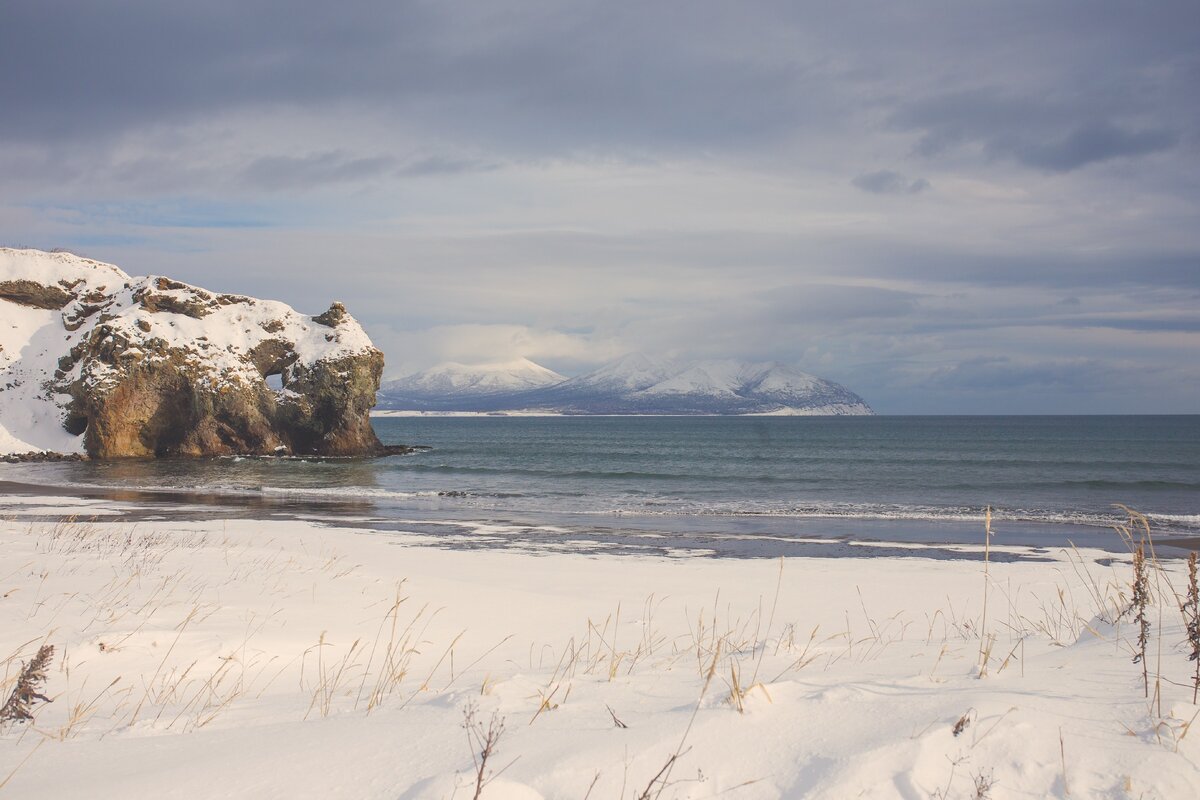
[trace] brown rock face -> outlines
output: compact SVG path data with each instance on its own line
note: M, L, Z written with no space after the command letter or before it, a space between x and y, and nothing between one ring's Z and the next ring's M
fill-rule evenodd
M127 329L105 323L98 324L82 349L73 354L71 373L80 376L65 387L72 397L66 425L85 431L86 452L98 458L228 455L232 454L353 456L370 455L384 451L368 420L383 368L383 354L374 348L355 354L302 363L295 344L277 332L245 352L244 360L254 369L249 380L227 374L216 376L197 354L213 348L172 346L162 339L146 337L145 325L136 325L141 338L131 338ZM278 374L282 389L272 389L265 378Z
M281 399L265 385L217 390L196 383L181 360L172 356L149 367L132 365L111 390L99 393L77 392L71 412L76 425L86 431L85 441L88 454L100 458L227 455L233 454L355 456L375 454L383 450L371 428L368 414L383 366L382 354L376 354L308 369L287 386L297 396Z
M18 304L42 309L53 310L61 309L74 299L74 296L59 286L44 285L28 280L14 280L0 281L0 298Z

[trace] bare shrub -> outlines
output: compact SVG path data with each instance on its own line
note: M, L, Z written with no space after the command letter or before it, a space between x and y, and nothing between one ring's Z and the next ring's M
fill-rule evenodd
M16 685L3 707L0 707L0 723L33 720L32 709L35 702L52 702L40 690L46 679L46 671L54 654L54 647L50 645L42 645L31 661L23 663Z
M1132 660L1134 664L1142 664L1145 697L1149 697L1148 671L1146 661L1147 646L1149 639L1150 622L1146 614L1146 610L1150 600L1145 558L1143 546L1139 545L1134 553L1133 568L1134 573L1132 607L1135 612L1135 621L1138 627L1137 650Z
M1187 639L1190 646L1189 660L1195 663L1193 678L1193 704L1197 703L1197 697L1200 692L1200 587L1198 587L1197 562L1197 553L1194 551L1189 554L1188 563L1188 585L1186 599L1182 606Z
M511 762L498 773L493 774L488 771L488 764L497 754L499 742L505 730L505 720L497 712L493 712L486 726L477 717L478 707L470 702L464 710L464 719L462 727L465 729L471 749L476 779L473 800L479 800L485 787L496 777L515 762Z

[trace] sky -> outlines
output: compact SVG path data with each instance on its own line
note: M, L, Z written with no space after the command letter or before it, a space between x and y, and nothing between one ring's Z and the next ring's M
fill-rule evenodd
M634 350L661 357L780 360L849 386L882 413L1200 413L1200 2L1013 1L661 2L211 0L204 2L41 0L0 6L0 244L72 250L140 274L164 274L215 290L275 298L313 314L342 299L385 353L391 378L447 360L474 363L525 357L572 375Z

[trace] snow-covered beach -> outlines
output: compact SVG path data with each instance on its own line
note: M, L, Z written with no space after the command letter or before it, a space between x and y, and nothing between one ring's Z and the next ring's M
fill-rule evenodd
M476 795L479 742L493 721L504 726L484 769L484 798L633 797L1187 797L1200 790L1192 676L1179 602L1186 587L1186 565L1176 557L1152 565L1147 699L1130 606L1132 573L1129 556L1066 548L1038 554L1041 560L982 563L983 538L959 560L930 559L917 544L907 557L736 559L618 556L556 551L554 540L513 550L449 549L444 539L287 519L152 519L129 520L122 502L74 497L9 496L0 510L0 636L5 698L22 668L45 643L56 648L31 722L7 722L0 733L0 797L450 798ZM1002 525L992 542L992 554L1005 552Z

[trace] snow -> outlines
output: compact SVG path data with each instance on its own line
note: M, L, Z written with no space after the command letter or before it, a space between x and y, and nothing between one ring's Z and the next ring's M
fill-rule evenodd
M0 782L12 797L441 798L473 796L475 771L463 713L485 727L495 714L505 722L483 799L639 797L676 753L662 798L975 797L976 780L993 781L987 797L1195 797L1200 790L1200 738L1186 733L1197 716L1176 593L1183 590L1183 564L1168 560L1152 573L1150 681L1161 671L1161 703L1144 698L1141 667L1131 662L1136 628L1117 613L1129 600L1129 559L1091 551L1020 552L1042 559L992 563L927 559L918 544L904 557L748 560L585 555L532 546L522 549L448 549L419 534L342 529L293 520L53 523L22 518L20 505L0 507L0 653L5 697L20 666L45 641L57 649L35 722L0 729ZM984 585L991 591L988 615L982 613Z
M750 413L746 416L872 416L872 411L862 404L849 404L837 403L807 407L795 407L785 406L771 411Z
M713 360L694 362L657 362L640 353L634 353L569 381L564 387L577 391L626 392L632 401L686 397L707 398L718 401L755 397L788 400L799 403L809 395L823 391L846 394L845 389L787 365L733 360ZM862 404L862 410L854 413L869 413L869 408ZM816 408L810 403L806 407Z
M760 363L729 360L703 361L684 368L670 377L641 390L639 396L679 394L695 394L713 396L744 396L749 393L802 395L815 391L827 382L791 367L774 363Z
M765 369L746 382L755 382L755 390L761 393L772 392L796 394L814 391L823 383L821 379L786 365L772 364L763 365Z
M524 357L506 362L468 365L455 362L447 362L389 383L383 390L396 393L415 392L492 393L524 390L555 385L567 379L563 376Z
M79 280L90 289L113 290L130 280L130 276L116 266L64 252L48 252L37 250L0 247L0 281L17 280L28 280L43 285L56 286L61 280L71 284Z
M649 396L679 394L699 394L707 396L736 396L735 389L740 386L739 373L739 365L734 362L729 363L704 363L695 365L663 381L657 383L638 392L638 396Z
M871 409L857 397L838 385L808 374L788 365L730 360L713 360L690 363L657 363L640 354L633 354L600 369L571 380L563 386L577 392L617 392L627 403L652 405L682 403L690 412L697 403L701 409L746 412L746 406L763 408L758 414L783 415L869 415Z
M571 387L593 387L611 390L639 391L650 387L667 379L671 373L670 365L660 363L639 352L635 352L624 356L595 370L570 380L567 385Z
M225 294L202 319L163 310L150 312L137 298L143 294L186 302L215 297L201 289L173 282L160 289L158 277L131 278L117 267L70 254L0 248L0 281L30 280L45 286L76 283L74 294L102 291L107 297L103 311L109 325L135 343L161 339L168 347L188 350L190 361L207 376L203 379L216 386L264 380L247 356L252 349L268 340L281 339L293 344L300 365L309 366L323 360L354 356L373 348L369 338L356 321L347 314L336 327L325 326L279 302ZM36 309L0 299L0 454L39 451L82 453L82 436L72 436L61 427L70 398L48 387L61 358L76 345L87 341L102 313L91 313L74 332L65 325L81 308L78 300L59 311ZM114 370L94 361L87 375L78 362L57 385L64 386L80 378L98 385L109 379ZM126 352L150 359L161 357L134 347Z

